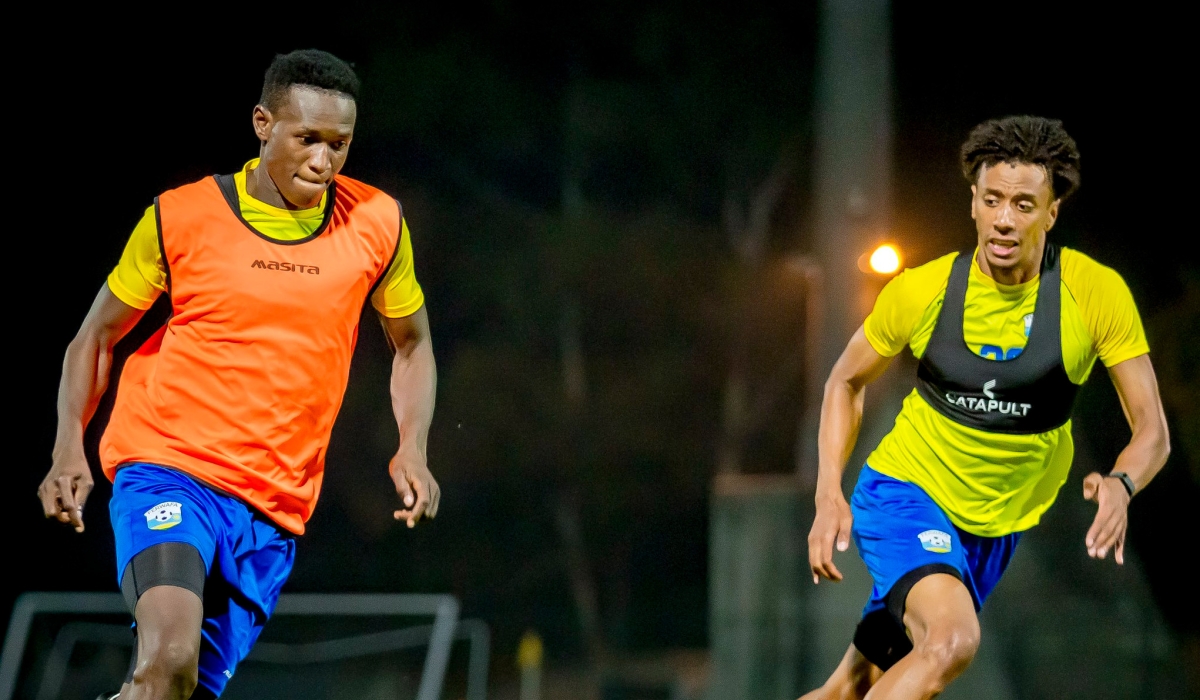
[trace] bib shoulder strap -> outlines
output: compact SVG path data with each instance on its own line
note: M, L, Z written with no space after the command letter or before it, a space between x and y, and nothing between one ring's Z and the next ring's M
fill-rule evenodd
M929 344L929 348L947 343L954 343L956 336L961 336L963 324L963 317L966 293L972 261L972 252L960 252L952 264L942 307L939 313Z
M234 212L240 214L240 204L238 198L237 189L233 174L224 174L213 176L223 197Z

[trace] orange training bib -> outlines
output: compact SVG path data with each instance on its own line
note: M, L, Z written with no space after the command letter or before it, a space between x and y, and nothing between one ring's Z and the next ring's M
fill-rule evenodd
M343 398L363 305L376 281L386 272L399 244L402 211L396 201L379 190L339 175L331 189L324 223L311 237L284 242L262 236L242 220L231 176L217 176L168 191L155 200L172 309L171 319L127 361L100 450L105 475L111 480L121 463L148 462L171 467L245 500L291 532L302 534L319 494L329 436Z

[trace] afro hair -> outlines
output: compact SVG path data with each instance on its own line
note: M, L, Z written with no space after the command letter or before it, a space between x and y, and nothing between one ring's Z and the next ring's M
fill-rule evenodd
M340 93L357 100L360 82L351 65L327 52L315 49L304 49L276 55L266 72L260 102L269 110L275 110L293 85L301 85Z
M1051 180L1052 191L1057 199L1065 200L1080 186L1080 155L1075 142L1065 130L1060 120L1025 115L989 120L975 127L962 146L961 159L963 174L972 184L976 183L981 169L1000 163L1019 163L1042 166Z

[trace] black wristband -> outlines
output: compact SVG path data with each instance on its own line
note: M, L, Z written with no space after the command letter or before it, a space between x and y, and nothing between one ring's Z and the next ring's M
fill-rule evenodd
M1114 472L1109 472L1108 477L1117 478L1121 481L1131 499L1137 488L1136 487L1132 479L1124 472Z

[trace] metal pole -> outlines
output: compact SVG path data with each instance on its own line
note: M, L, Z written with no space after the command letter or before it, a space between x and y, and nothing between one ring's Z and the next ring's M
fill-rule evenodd
M857 303L863 278L855 263L873 237L885 234L890 226L890 207L892 119L889 0L823 0L820 9L815 120L814 175L816 250L825 274L823 375L827 375L851 334L862 321Z

